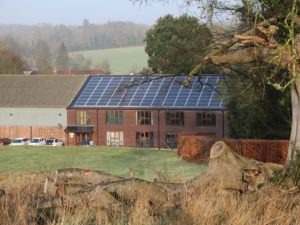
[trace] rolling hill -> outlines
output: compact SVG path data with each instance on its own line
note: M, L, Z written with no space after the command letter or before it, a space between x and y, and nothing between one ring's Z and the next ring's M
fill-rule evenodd
M104 60L108 60L110 66L111 74L128 74L132 72L136 73L140 72L144 68L148 68L147 64L148 56L144 50L145 46L139 46L137 47L130 47L118 48L104 49L84 51L71 52L71 55L82 54L86 59L90 59L92 62L92 66L99 66Z

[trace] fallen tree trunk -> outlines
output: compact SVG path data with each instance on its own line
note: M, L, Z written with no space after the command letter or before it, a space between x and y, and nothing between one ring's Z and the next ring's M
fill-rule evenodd
M46 177L44 185L44 192L45 194L49 192L52 193L56 192L61 194L58 195L64 194L61 192L66 192L66 189L68 189L68 193L73 193L85 187L97 184L106 184L115 181L123 180L123 177L116 176L100 171L83 169L77 168L63 168L65 169L60 169L56 171L54 176Z
M116 176L100 171L91 170L76 168L66 168L64 169L60 169L56 171L54 178L54 184L58 186L62 184L79 185L88 186L86 185L91 185L99 183L107 183L124 179L123 177Z

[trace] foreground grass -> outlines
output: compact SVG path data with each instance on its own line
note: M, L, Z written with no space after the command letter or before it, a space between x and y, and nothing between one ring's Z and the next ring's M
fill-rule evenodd
M146 197L142 194L132 201L123 200L114 195L109 201L103 197L98 202L92 197L86 202L83 197L67 196L75 199L72 206L57 207L50 205L49 207L39 208L39 202L45 199L54 199L52 195L43 195L43 188L44 174L29 173L37 171L47 172L64 167L80 167L101 170L117 175L127 176L131 168L135 177L152 179L163 171L163 175L173 177L182 176L186 179L198 175L203 167L182 161L175 152L149 149L121 148L89 147L38 148L30 147L2 147L0 151L0 172L11 173L7 177L6 185L2 187L0 175L0 188L4 189L7 194L0 197L0 225L85 225L209 225L296 225L300 224L300 188L291 186L284 182L267 186L255 192L242 193L232 190L225 190L220 188L219 183L212 180L190 187L182 185L179 193L169 200L170 204L162 205L159 211L153 208L153 202L148 202ZM105 193L95 189L93 197L100 197ZM126 193L131 193L133 187L129 185Z
M103 147L96 146L90 147L64 147L60 148L46 147L30 147L32 146L16 147L9 146L0 148L0 173L8 173L53 172L58 169L63 168L68 168L72 167L90 169L103 171L115 175L126 177L132 176L147 180L152 180L155 178L177 180L181 181L190 179L200 174L206 169L205 165L189 163L181 159L175 151L157 150L153 149L131 148Z

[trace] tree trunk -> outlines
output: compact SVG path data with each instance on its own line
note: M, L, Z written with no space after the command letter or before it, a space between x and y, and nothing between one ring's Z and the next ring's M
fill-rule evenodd
M288 154L287 165L297 157L300 156L300 74L295 79L295 81L291 86L291 94L292 114L292 121L291 128L290 141Z

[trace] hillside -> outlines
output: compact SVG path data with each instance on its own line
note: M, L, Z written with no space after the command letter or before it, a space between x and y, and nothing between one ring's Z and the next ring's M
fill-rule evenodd
M140 46L136 47L132 47L116 48L104 49L84 51L78 51L69 53L71 56L75 56L76 54L80 54L84 56L84 58L92 60L92 66L96 67L100 65L103 61L107 59L109 63L111 72L113 74L128 74L131 72L140 72L142 69L147 67L148 56L144 50L145 46Z
M54 25L48 24L40 24L31 26L21 25L0 25L0 45L6 46L19 55L23 57L29 67L33 67L38 68L42 71L48 70L52 71L58 56L60 46L64 45L67 52L82 51L92 51L83 54L90 56L94 65L102 62L101 58L108 59L114 71L121 73L127 72L132 70L137 71L145 65L146 59L143 51L143 47L134 48L129 50L121 48L127 47L140 46L144 45L144 38L149 26L141 24L137 24L130 22L110 22L103 24L91 24L86 21L83 25L79 26ZM70 62L71 69L86 69L90 67L90 63L84 59ZM99 54L97 49L113 49L105 51ZM112 50L116 48L118 50Z

